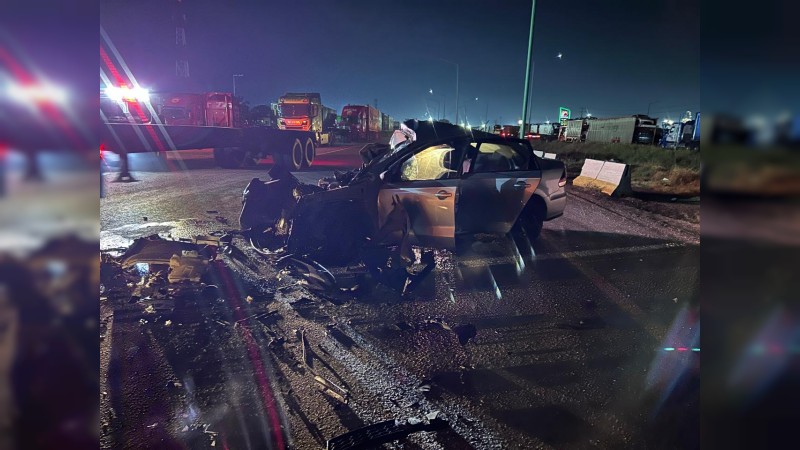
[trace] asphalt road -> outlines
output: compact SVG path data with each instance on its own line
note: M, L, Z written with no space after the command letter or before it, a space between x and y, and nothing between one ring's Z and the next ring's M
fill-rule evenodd
M564 216L545 224L541 237L531 244L524 235L476 238L461 255L436 251L437 268L408 298L382 286L361 286L356 294L321 294L312 292L235 240L245 257L226 257L220 284L232 287L224 305L207 306L173 319L171 325L151 316L145 323L105 301L100 310L106 337L102 341L103 446L177 446L179 441L194 447L224 444L223 448L324 448L326 440L351 430L389 419L419 417L436 412L450 424L446 430L411 435L404 448L699 448L699 222L699 204L645 204L640 201L611 199L572 187ZM215 169L206 150L158 161L146 154L131 162L137 182L112 184L114 173L106 173L105 197L101 201L101 249L125 248L135 238L155 233L177 238L236 228L242 190L252 177L266 177L269 161L247 170ZM358 165L357 146L320 149L316 166L299 177L312 183L333 169ZM345 268L331 268L343 285L356 283ZM193 423L207 424L201 431Z

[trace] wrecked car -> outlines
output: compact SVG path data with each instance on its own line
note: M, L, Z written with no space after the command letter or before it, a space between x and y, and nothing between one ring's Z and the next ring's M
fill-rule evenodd
M482 233L506 234L515 226L524 230L532 240L539 235L543 222L563 215L566 202L566 172L563 162L536 157L528 141L506 138L445 123L409 120L394 132L389 144L369 144L361 149L362 167L348 172L338 172L314 185L302 183L290 173L277 166L270 171L270 182L254 178L244 190L240 225L255 249L264 252L282 251L334 264L344 264L362 257L366 249L392 246L455 249L458 237Z

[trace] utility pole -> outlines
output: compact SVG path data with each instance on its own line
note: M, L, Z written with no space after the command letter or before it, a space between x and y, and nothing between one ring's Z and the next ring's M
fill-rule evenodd
M459 66L456 62L456 123L458 126L459 122Z
M242 77L245 75L241 74L233 74L233 97L236 97L236 78L238 77Z
M175 26L175 47L176 51L175 70L175 74L181 85L185 85L189 75L189 64L187 54L187 38L186 34L187 16L181 1L177 0L173 5L173 14L172 18Z
M532 44L534 29L535 5L535 0L532 0L530 24L528 48L526 62L526 69L524 90L523 105L522 117L527 119L528 107L528 101L530 86L530 75L532 52ZM524 129L525 127L523 122L519 132L519 138L523 140L525 133Z

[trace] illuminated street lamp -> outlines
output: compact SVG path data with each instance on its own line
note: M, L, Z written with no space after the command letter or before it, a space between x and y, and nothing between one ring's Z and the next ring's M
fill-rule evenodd
M518 121L518 125L522 125L522 121L520 118Z

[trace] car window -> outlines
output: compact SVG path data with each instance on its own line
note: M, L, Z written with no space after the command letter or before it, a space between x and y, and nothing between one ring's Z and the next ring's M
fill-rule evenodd
M426 148L412 156L402 163L400 174L400 180L407 181L437 180L457 177L457 166L459 158L456 156L455 148L449 145L444 144Z
M507 144L503 143L491 143L486 142L478 144L474 162L472 162L470 171L474 173L479 173L524 170L528 170L530 162L530 152L521 144L511 143Z

